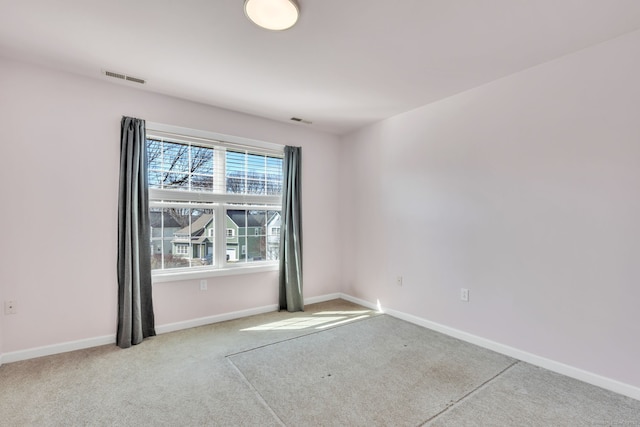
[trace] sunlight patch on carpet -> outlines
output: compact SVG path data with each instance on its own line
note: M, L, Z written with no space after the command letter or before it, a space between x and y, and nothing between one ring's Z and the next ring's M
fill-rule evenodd
M511 365L514 359L385 315L380 315L300 337L229 356L230 360L270 407L286 425L417 425L439 413Z

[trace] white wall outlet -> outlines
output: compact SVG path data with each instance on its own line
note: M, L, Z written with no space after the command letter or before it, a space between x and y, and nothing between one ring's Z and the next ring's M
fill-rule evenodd
M403 277L401 276L397 276L396 279L396 283L398 286L402 286L403 284Z
M463 301L468 302L469 300L469 290L465 288L461 288L460 291L460 299Z
M6 300L5 303L4 309L5 315L16 314L17 312L16 301L12 300Z
M206 291L208 289L208 285L207 280L200 280L200 290L202 291Z

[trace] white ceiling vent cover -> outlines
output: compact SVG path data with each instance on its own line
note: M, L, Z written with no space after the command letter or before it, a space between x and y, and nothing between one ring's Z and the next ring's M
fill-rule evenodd
M125 74L113 72L105 70L104 69L104 74L109 77L116 78L141 84L145 84L146 82L145 80L137 77L130 76Z

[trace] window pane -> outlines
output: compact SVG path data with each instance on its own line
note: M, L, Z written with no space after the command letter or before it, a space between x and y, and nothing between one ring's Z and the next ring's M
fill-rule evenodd
M213 148L205 147L191 146L191 161L192 163L191 172L196 174L200 174L212 176L213 172Z
M235 151L227 151L226 156L225 174L226 178L226 192L231 193L239 194L276 195L281 194L282 184L282 159L278 158L255 154L243 153Z
M153 140L147 140L147 154L148 168L151 170L162 170L162 145L161 141Z
M162 177L162 188L173 189L178 189L189 190L189 175L182 173L165 173Z
M186 144L148 139L147 144L148 166L149 188L155 188L176 189L190 191L213 191L214 157L214 148L197 146Z
M265 172L265 156L255 155L250 153L247 157L247 171L250 176L254 176L259 177L264 176Z
M265 180L263 179L248 178L246 186L247 190L247 194L264 194L266 193L265 184Z
M164 175L162 172L153 170L149 170L148 173L148 183L150 188L162 188L162 184Z
M215 240L214 213L213 209L163 208L151 208L150 213L152 262L152 270L165 270L178 268L199 267L206 265L213 265L215 260L214 247Z
M162 168L167 171L180 172L189 172L189 149L188 145L166 142L163 142L163 153Z
M244 153L232 151L227 151L225 160L226 192L229 193L244 194L246 191L246 170L245 163L246 157Z
M192 218L191 231L192 261L192 266L209 265L214 265L214 248L215 240L214 211L208 210L194 210Z
M266 246L266 252L267 260L273 261L279 259L280 236L281 220L281 216L279 211L268 211L267 215Z
M191 188L192 191L213 191L213 176L209 175L210 176L204 175L192 175Z
M283 177L282 164L283 160L280 158L266 157L267 164L266 175L267 180L266 185L266 190L268 195L278 195L282 193L282 183Z
M168 248L164 247L163 232L163 209L151 208L149 214L151 242L151 266L152 270L162 268L162 263L163 253L167 252Z
M247 194L266 194L266 189L265 185L266 181L266 160L265 156L250 154L247 157Z
M147 154L148 180L150 188L162 188L162 185L164 178L162 163L162 142L160 141L148 139L146 142Z
M245 194L246 188L245 184L246 184L244 177L230 176L228 175L226 179L226 192L228 193L241 194Z
M233 210L229 209L226 214L227 230L232 229L237 230L233 239L229 237L231 233L227 232L226 244L227 262L232 263L245 263L268 260L273 261L279 258L279 235L272 235L268 230L280 227L280 215L279 211L255 210Z

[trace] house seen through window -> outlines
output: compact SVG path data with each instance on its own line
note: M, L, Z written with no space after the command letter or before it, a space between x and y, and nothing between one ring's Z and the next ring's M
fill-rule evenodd
M282 182L282 151L234 145L230 143L164 134L147 130L147 149L151 238L151 261L153 273L208 270L274 263L278 260L281 217L280 213Z

